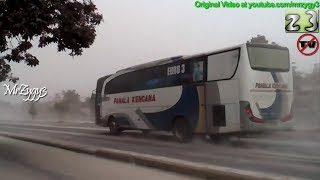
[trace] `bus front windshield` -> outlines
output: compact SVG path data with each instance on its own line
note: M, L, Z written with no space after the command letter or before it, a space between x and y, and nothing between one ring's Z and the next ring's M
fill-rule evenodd
M289 53L288 49L279 47L280 48L272 47L266 47L252 46L248 46L248 54L251 66L251 68L255 70L266 71L282 71L284 72L289 71L290 66Z

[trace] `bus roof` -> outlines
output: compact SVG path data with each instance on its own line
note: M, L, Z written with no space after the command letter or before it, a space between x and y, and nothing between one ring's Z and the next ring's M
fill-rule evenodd
M231 49L237 48L242 46L244 44L240 44L240 45L230 47L222 49L211 51L206 52L192 55L188 55L182 56L183 55L171 57L157 60L141 64L133 66L123 69L120 70L115 73L126 71L131 71L135 70L144 69L150 67L152 67L165 64L171 63L175 61L187 60L188 59L201 56L215 53L228 50Z
M96 89L96 93L99 92L103 91L102 90L102 87L105 80L113 74L109 74L109 75L104 76L98 79L97 82Z
M269 47L280 48L285 48L283 47L275 44L257 43L250 43L246 42L248 43L244 43L229 47L225 48L217 49L218 50L209 51L197 54L190 55L186 55L182 56L183 55L171 57L157 60L133 66L117 71L116 73L121 72L128 71L132 71L136 70L143 69L160 65L171 63L175 61L187 60L193 58L197 57L202 56L208 55L221 52L226 51L244 46L245 45L249 44L252 46L261 46L271 48Z
M183 59L183 56L173 56L175 57L171 57L157 60L141 64L133 66L117 71L118 72L132 70L145 69L143 68L153 67L159 65L170 63L174 61L181 60Z

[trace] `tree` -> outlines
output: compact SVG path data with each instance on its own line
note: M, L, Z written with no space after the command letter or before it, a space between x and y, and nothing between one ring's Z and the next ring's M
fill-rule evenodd
M268 44L269 42L264 35L257 35L257 37L252 37L249 42L248 40L247 43L261 43ZM274 42L269 43L273 45L278 45L278 46L280 45L275 42Z
M29 113L31 116L33 120L34 118L38 113L35 106L35 103L31 103L29 109Z
M54 105L54 107L53 107L55 111L56 111L59 116L60 120L65 114L65 112L66 114L68 110L68 106L62 102L55 102Z
M91 97L86 97L83 103L83 107L87 108L88 109L90 114L89 116L92 118L94 118L95 112L95 103L94 98L95 98L93 94L92 93Z
M68 90L66 91L62 91L62 101L68 104L78 104L80 105L81 103L80 99L80 95L75 91L77 90Z
M80 99L80 95L74 90L68 90L66 91L62 91L61 96L62 98L56 99L59 101L56 101L54 105L54 109L60 116L61 117L65 115L66 113L73 114L80 114L81 112L81 107L82 103ZM56 95L57 98L59 95Z
M58 52L70 50L69 55L74 56L82 55L83 48L89 48L95 40L96 34L95 27L101 23L102 19L102 15L98 13L95 4L90 0L1 0L0 5L0 82L7 80L15 82L19 79L12 76L11 71L10 62L15 62L17 63L24 62L29 66L33 67L39 65L39 59L28 52L35 44L40 48L47 46L52 43L57 45Z
M247 43L264 43L268 44L269 41L268 41L264 35L257 35L257 37L252 37L250 41L247 41Z
M83 104L82 102L83 107L88 107L88 109L91 105L92 104L91 99L90 97L86 97L84 100Z

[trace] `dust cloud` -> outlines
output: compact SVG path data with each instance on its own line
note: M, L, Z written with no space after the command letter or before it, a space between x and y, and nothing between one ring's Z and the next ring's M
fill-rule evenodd
M70 106L79 107L75 110L73 109L66 111L59 111L55 106L55 102L45 101L47 102L40 102L34 103L34 111L31 110L32 103L28 102L15 103L13 104L1 101L0 102L0 122L8 121L24 123L23 122L33 121L54 122L80 122L78 123L85 122L94 122L94 116L93 111L89 108L85 106L81 106L75 105L70 104Z

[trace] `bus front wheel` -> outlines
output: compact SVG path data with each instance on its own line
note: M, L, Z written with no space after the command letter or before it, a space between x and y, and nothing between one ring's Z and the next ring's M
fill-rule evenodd
M178 140L180 142L186 142L190 141L192 137L192 133L190 128L185 118L180 117L176 119L175 120L173 126L173 134L176 140Z
M120 133L120 129L118 124L116 122L114 118L112 118L114 117L110 118L108 122L108 126L110 130L110 133L114 135L118 135Z

